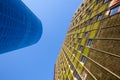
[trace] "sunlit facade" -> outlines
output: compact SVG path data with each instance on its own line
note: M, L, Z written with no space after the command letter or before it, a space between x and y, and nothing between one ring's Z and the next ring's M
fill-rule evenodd
M73 17L68 31L64 42L57 59L55 69L54 80L120 80L120 0L84 0L82 4L80 6L76 11Z
M42 32L42 25L39 19L30 11L28 7L26 7L24 3L20 0L0 0L0 54L3 53L7 52L21 48L29 46L36 43L40 39Z

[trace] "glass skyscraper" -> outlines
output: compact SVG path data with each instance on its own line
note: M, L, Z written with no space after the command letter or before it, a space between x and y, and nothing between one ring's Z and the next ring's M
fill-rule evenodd
M40 39L42 32L42 26L41 22L30 10L21 0L0 0L0 54L6 52L14 50L25 47L29 46L36 43Z

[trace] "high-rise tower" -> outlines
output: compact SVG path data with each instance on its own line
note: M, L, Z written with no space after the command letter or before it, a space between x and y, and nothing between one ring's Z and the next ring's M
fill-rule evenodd
M120 0L84 0L80 7L79 8L75 13L71 22L70 27L67 34L63 45L61 49L60 53L56 62L55 71L55 75L54 79L57 80L120 80Z
M28 7L26 7L24 3L20 0L0 0L0 54L6 52L14 50L28 46L36 43L40 39L42 32L42 25L39 19L32 13Z

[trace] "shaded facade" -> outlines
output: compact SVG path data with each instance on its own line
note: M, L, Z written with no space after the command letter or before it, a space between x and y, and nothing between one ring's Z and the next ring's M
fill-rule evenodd
M63 45L60 51L58 58L56 62L54 78L56 80L120 80L120 34L120 0L84 0L83 2L77 10L74 15L72 20L68 31Z
M21 0L0 0L0 54L6 52L14 50L25 47L29 46L36 43L40 39L42 32L42 25L40 21L29 9Z

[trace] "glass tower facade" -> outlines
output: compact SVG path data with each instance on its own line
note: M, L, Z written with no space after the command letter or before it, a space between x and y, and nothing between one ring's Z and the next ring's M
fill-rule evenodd
M0 0L0 54L3 53L14 50L25 47L29 46L36 43L40 39L42 32L42 26L41 22L30 10L21 0Z
M80 6L76 11L73 17L68 31L64 42L57 59L55 66L54 80L120 80L120 0L83 0L83 2Z

